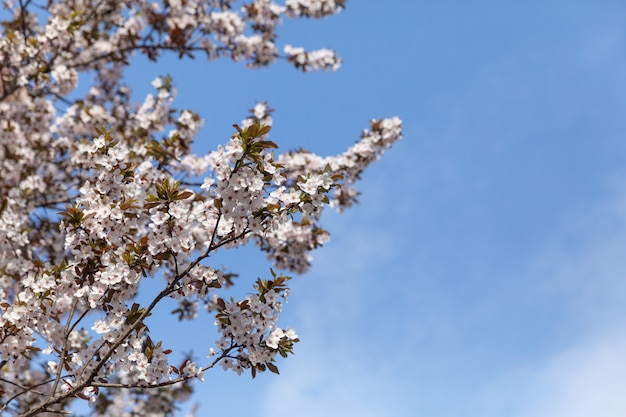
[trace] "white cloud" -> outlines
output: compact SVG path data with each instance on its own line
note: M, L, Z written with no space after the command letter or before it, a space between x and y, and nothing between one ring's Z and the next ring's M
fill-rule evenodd
M530 386L526 387L527 403L518 417L589 417L593 416L612 417L620 417L626 415L626 324L608 329L601 335L594 335L553 356L544 367L537 371L534 378L529 380Z
M381 398L381 393L389 388L375 374L368 371L369 358L351 358L343 352L334 351L330 349L321 349L322 345L317 345L318 352L300 351L297 355L306 357L306 362L300 361L297 366L287 365L288 370L271 386L270 391L276 395L264 405L263 414L269 416L274 415L278 406L281 410L281 414L304 417L313 416L341 416L380 417L389 415L390 407Z
M540 357L504 369L500 376L486 384L478 400L490 411L489 415L523 417L618 417L626 415L626 200L626 188L615 188L615 197L579 212L564 220L563 227L543 249L534 268L528 272L529 276L542 275L547 278L543 289L556 295L555 300L562 304L562 321L563 335L557 336L546 334L546 338L554 337L557 347Z

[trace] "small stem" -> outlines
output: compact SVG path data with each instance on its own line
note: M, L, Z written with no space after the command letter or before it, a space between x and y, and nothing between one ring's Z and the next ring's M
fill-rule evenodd
M76 307L78 303L78 299L76 299L72 305L71 309L68 316L64 331L64 340L63 347L55 379L53 386L51 390L51 395L54 396L58 387L59 383L61 379L61 374L63 370L68 349L70 326Z

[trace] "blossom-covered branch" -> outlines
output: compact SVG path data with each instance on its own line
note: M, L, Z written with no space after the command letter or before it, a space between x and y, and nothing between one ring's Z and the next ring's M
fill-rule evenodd
M277 52L277 29L284 18L324 18L344 9L344 0L288 0L281 4L268 0L241 2L222 0L121 1L99 0L52 0L44 4L6 0L0 38L0 318L0 413L19 416L50 415L67 411L77 399L88 401L97 416L117 416L132 408L134 415L168 415L191 393L191 383L218 364L225 369L254 376L266 370L277 373L276 356L288 357L298 339L296 331L278 326L279 314L288 296L288 273L303 273L310 267L312 250L326 243L330 234L317 223L327 205L343 211L356 201L355 183L365 168L401 137L401 121L396 118L372 120L354 146L338 156L321 157L302 150L277 154L278 144L269 138L273 113L266 103L258 103L235 129L231 138L206 155L193 154L192 144L204 122L196 111L174 109L176 90L171 76L158 77L151 83L155 91L138 104L131 103L131 89L122 81L133 54L144 54L154 61L167 51L184 58L203 52L210 60L225 56L253 67L268 66L281 57L303 71L338 68L341 60L330 50L309 51L285 44L283 56ZM215 317L216 340L207 342L207 360L175 359L168 340L153 341L151 314L167 298L179 304L173 312L183 322L207 313ZM235 275L208 262L212 254L255 244L282 273L271 270L256 281L253 294L238 300L226 296ZM140 302L137 295L147 278L158 280L161 288L150 300ZM93 85L80 96L76 88L81 73L95 73Z

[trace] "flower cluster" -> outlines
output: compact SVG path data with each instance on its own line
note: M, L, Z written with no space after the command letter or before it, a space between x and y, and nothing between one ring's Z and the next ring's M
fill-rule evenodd
M315 18L321 18L340 11L345 7L345 0L287 0L285 5L288 15L293 16L303 16Z
M253 67L268 66L279 57L276 31L283 18L324 18L344 9L344 0L286 0L283 5L270 0L253 0L236 8L233 1L198 0L170 1L127 0L114 2L51 0L43 11L32 2L4 2L4 8L14 17L0 27L0 354L0 414L27 416L64 413L78 399L88 401L95 416L118 416L132 409L135 415L167 415L191 393L190 381L203 378L204 372L218 365L239 373L278 372L276 356L288 357L298 339L294 330L279 327L277 321L288 292L286 275L272 273L272 280L257 280L254 293L240 300L224 298L236 275L209 262L219 251L255 244L279 269L302 273L310 267L312 250L327 242L330 234L317 224L326 207L348 208L358 196L354 186L363 170L401 137L401 124L398 118L373 120L359 141L342 154L325 158L303 151L277 154L278 145L269 138L273 113L266 103L258 103L225 143L206 155L193 154L192 145L204 122L196 111L174 109L176 91L171 76L159 77L152 82L155 91L138 104L131 102L132 91L124 82L124 72L136 53L155 61L168 50L183 58L201 53L212 59L227 57ZM187 357L175 362L167 340L152 341L151 314L168 298L179 304L173 312L181 320L192 320L203 314L213 314L219 337L207 362L196 362ZM286 46L283 58L300 70L337 69L341 61L332 51L312 51ZM150 300L139 303L137 295L148 278L157 282L160 287ZM75 89L87 73L95 77L92 85L80 96Z
M287 55L289 61L297 68L307 71L328 70L328 69L335 70L339 69L341 65L341 60L334 51L327 49L321 49L314 51L307 52L303 47L294 47L290 45L286 45L283 50Z
M225 302L221 297L215 300L215 308L218 312L216 319L216 324L223 337L215 343L224 358L221 362L221 366L226 370L233 369L238 375L251 368L252 376L267 369L278 374L278 369L274 363L277 353L284 357L293 352L293 344L298 341L297 335L293 329L284 330L276 325L278 315L282 310L282 304L281 297L286 303L288 290L285 284L290 278L283 275L277 276L272 270L273 280L266 280L258 279L255 288L259 293L247 297L241 301Z

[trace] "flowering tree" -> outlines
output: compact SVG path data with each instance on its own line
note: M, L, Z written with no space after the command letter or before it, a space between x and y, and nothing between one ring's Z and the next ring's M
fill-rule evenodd
M224 296L235 276L209 263L208 257L222 250L252 244L267 254L279 271L302 273L310 266L310 251L328 241L329 234L317 224L326 204L341 210L356 202L355 183L362 171L401 136L399 118L373 120L354 145L338 156L322 157L301 150L277 154L268 134L273 119L266 103L257 104L224 145L203 156L192 154L191 145L203 122L197 113L173 109L175 89L170 76L153 80L154 91L139 106L130 103L130 91L123 77L133 55L142 54L154 61L167 51L182 58L203 55L210 60L227 57L253 68L268 66L280 58L302 71L337 69L341 62L332 50L309 51L288 45L279 54L276 31L283 18L323 18L343 10L344 0L287 0L281 5L269 0L251 0L243 4L228 0L46 0L5 0L0 41L0 411L4 415L56 415L68 411L74 401L88 401L93 416L172 415L176 404L190 396L191 382L216 365L240 373L278 372L275 356L288 357L298 339L294 330L276 326L282 302L287 298L289 277L271 270L254 284L255 293L240 300ZM217 340L202 363L186 358L175 363L167 342L152 340L150 314L167 297L177 300L176 314L181 321L194 319L201 310L215 316ZM148 277L162 284L150 302L138 303L137 293ZM78 79L94 75L93 84L81 94L76 89Z

